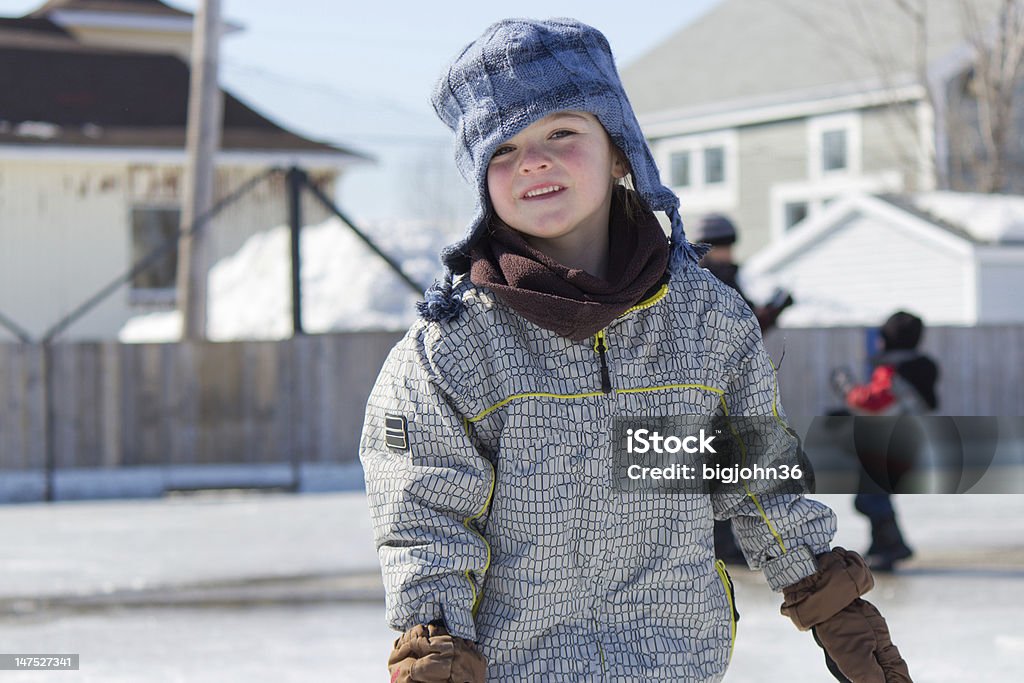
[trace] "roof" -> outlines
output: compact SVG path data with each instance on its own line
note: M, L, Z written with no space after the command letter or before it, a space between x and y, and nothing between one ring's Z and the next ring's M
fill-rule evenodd
M804 0L724 0L713 9L622 69L624 83L637 113L644 114L679 110L681 116L696 108L725 110L744 102L766 105L825 98L857 92L894 88L918 82L915 63L916 25L894 0L858 0L811 2ZM961 16L963 0L929 0L927 7L927 62L933 65L965 44ZM980 14L993 9L1001 0L972 0L971 6Z
M34 34L54 34L67 36L71 35L65 29L45 18L24 18L0 17L0 31L13 31L24 32Z
M171 7L158 0L48 0L43 6L27 15L27 17L44 17L52 11L65 10L117 13L142 14L164 16L191 17L191 13Z
M53 48L74 49L79 44L70 32L46 18L14 18L0 17L0 46L21 47L38 47L47 46Z
M852 194L836 200L819 214L804 220L787 233L785 237L759 252L744 265L747 272L766 272L780 266L841 227L851 214L869 214L890 225L902 227L942 247L959 251L979 246L1004 246L1018 248L1024 244L1024 197L943 191L879 195Z
M916 193L907 197L885 197L889 201L929 220L937 225L962 235L978 244L1024 244L1024 196L937 191Z
M0 25L0 144L94 148L109 147L184 148L189 87L189 67L175 55L116 50L81 45L59 30L48 28L42 19L23 19L25 31L9 30L19 26L8 21ZM306 138L277 125L229 93L224 92L222 146L224 150L317 152L348 155L356 159L369 158L357 152Z

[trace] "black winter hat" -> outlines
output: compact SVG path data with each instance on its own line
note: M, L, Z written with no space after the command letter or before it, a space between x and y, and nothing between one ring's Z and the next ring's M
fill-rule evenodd
M921 338L924 326L922 320L916 316L904 311L898 311L889 317L883 325L880 331L886 350L907 349L915 349Z
M695 242L705 243L714 246L726 246L737 242L737 233L733 222L723 214L715 213L710 213L702 217L690 238Z

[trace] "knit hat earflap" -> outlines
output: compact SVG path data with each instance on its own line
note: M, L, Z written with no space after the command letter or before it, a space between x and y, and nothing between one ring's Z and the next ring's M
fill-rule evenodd
M418 307L421 315L429 320L448 320L458 315L460 304L453 293L453 276L469 270L471 247L485 235L493 210L487 190L487 167L497 147L540 119L559 111L580 111L594 114L628 162L635 190L650 211L665 211L671 223L671 263L680 264L685 258L698 263L701 253L686 241L675 194L660 182L660 175L618 75L609 44L599 31L574 19L560 18L546 20L508 19L495 23L458 55L438 81L432 99L436 113L455 134L455 159L462 176L477 189L477 208L463 239L443 249L441 258L446 270L444 282L434 284Z

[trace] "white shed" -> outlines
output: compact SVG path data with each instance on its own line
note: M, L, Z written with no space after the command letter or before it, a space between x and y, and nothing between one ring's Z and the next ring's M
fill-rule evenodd
M776 286L792 291L796 302L779 320L780 327L877 324L898 308L912 310L930 325L963 325L1024 323L1024 197L943 192L928 192L903 195L852 195L833 201L824 211L794 227L783 240L753 256L742 269L743 285L754 300L765 297Z

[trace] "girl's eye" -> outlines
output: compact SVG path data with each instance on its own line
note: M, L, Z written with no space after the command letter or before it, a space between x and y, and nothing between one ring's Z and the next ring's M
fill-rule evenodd
M553 132L550 137L554 139L563 138L575 134L575 131L563 129L561 129Z
M498 157L513 151L512 147L507 145L503 145L498 147L493 153L492 158Z

